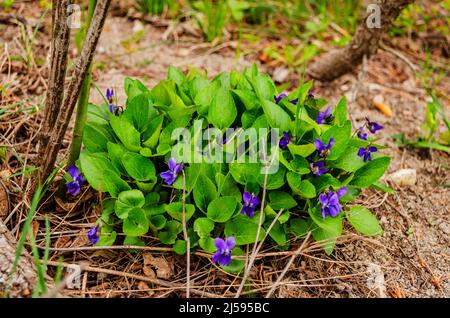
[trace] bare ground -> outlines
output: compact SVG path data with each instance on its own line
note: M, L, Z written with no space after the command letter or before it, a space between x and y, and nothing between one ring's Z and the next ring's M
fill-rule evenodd
M295 260L275 297L450 297L450 240L449 191L450 175L448 171L449 157L444 153L397 148L391 135L401 132L412 138L418 135L424 116L425 105L429 98L416 79L406 61L391 52L380 50L363 67L331 83L315 82L314 93L335 102L343 95L347 95L350 101L349 111L355 124L363 121L365 116L384 124L383 143L391 148L383 150L393 157L388 175L402 168L417 169L417 183L412 187L397 187L391 183L397 192L394 196L371 190L365 191L359 201L375 212L385 231L381 238L363 238L348 228L331 257L319 250L308 250ZM169 297L175 294L184 295L185 259L165 250L149 237L151 247L148 251L136 253L125 250L90 249L85 234L100 212L94 194L88 190L75 202L62 202L58 200L52 204L44 204L34 223L34 229L42 243L43 236L42 219L44 214L51 212L52 236L51 260L56 261L63 254L66 264L82 262L92 267L84 273L81 290L65 290L65 294L80 297ZM108 86L118 88L119 100L125 96L121 88L125 76L137 77L150 86L166 77L167 66L174 65L186 71L190 65L207 71L210 77L222 71L246 67L257 60L265 43L241 43L241 56L236 58L237 41L230 41L215 47L203 43L188 24L169 30L120 17L111 17L107 21L95 61L98 67L94 75L95 82L103 92ZM33 147L36 130L40 128L37 115L28 112L0 119L1 144L9 144L14 147L6 161L0 166L1 176L9 190L13 208L10 214L0 214L17 238L26 208L28 181L21 176L9 177L22 169L24 164L13 155L16 150L22 160L34 162L36 151ZM29 107L36 107L45 87L45 64L27 70L22 63L12 61L12 70L8 76L8 69L2 66L1 71L2 80L14 83L11 97L0 100L0 109L15 101L24 100ZM192 280L197 289L231 296L240 280L212 265L208 256L198 252L194 259ZM252 289L260 290L250 295L262 295L283 269L289 258L289 253L268 254L274 250L265 250L252 271ZM21 54L16 25L1 26L1 40L8 44L8 55ZM374 95L382 95L385 103L393 109L393 117L386 117L372 106ZM44 60L48 49L48 32L43 32L36 41L36 55ZM448 77L438 87L446 95L450 94ZM141 27L145 30L143 37L134 42L129 40ZM92 90L91 102L99 102L101 98L97 90ZM156 278L175 284L171 286L163 286L153 283ZM261 64L260 68L272 73L275 68L269 64ZM299 79L292 71L286 78L294 83ZM36 22L39 12L31 12L31 20ZM44 31L49 31L49 22L45 21ZM448 111L448 100L443 99L443 105ZM409 57L416 66L421 61ZM293 243L293 252L299 243Z

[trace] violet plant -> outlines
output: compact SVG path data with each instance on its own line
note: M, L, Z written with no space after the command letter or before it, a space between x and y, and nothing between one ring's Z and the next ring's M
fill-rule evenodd
M110 112L109 102L99 106L90 105L88 122L83 137L84 149L77 164L89 184L94 189L108 194L102 205L103 212L90 236L91 241L99 245L123 244L128 245L144 245L148 235L158 238L162 244L173 246L175 253L185 254L187 246L182 226L185 221L191 249L200 249L211 253L211 259L228 271L237 272L243 269L244 262L232 256L244 255L245 245L255 244L257 231L261 241L279 211L283 210L268 234L276 248L287 249L294 238L301 238L312 232L313 239L320 241L327 254L332 252L347 220L358 232L367 235L380 235L382 230L376 219L367 208L351 205L363 188L387 189L378 182L388 167L391 158L381 155L373 134L359 135L348 119L345 97L334 107L326 107L328 102L310 94L311 82L304 83L289 94L280 94L269 76L259 72L255 66L242 72L221 73L211 80L196 72L185 74L170 66L167 78L150 89L137 80L125 78L126 101L116 101L124 105L119 113ZM235 157L231 145L239 146L239 138L216 136L210 137L231 160L217 163L187 161L172 155L182 141L173 139L172 135L177 128L184 128L195 134L195 121L200 121L202 128L214 127L224 133L230 128L250 129L275 128L279 131L278 141L273 148L267 140L267 148L278 154L279 164L277 171L265 176L262 162L241 162ZM366 129L378 130L378 126L367 123ZM118 238L117 231L125 234L124 240ZM268 137L259 133L257 141ZM250 138L244 138L243 143L251 144ZM188 158L195 151L188 149Z

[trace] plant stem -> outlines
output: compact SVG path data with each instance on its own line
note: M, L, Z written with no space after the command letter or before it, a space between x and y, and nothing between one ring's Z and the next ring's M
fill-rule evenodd
M85 126L87 119L87 110L89 101L91 81L92 75L92 63L91 63L85 78L83 82L78 101L76 118L72 142L69 154L69 157L67 165L69 166L75 163L75 162L79 157L81 149L83 134ZM90 26L97 0L89 0L88 9L88 16L87 20L85 37Z
M183 209L182 222L184 238L186 242L186 298L190 298L190 244L190 240L187 229L186 218L186 176L184 171L182 171L183 177L183 198L182 196Z

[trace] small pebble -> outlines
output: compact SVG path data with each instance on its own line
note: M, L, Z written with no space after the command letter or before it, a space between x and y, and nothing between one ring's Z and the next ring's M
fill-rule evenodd
M389 177L393 182L399 186L411 186L415 184L417 178L417 174L415 169L401 169L390 175L390 177Z

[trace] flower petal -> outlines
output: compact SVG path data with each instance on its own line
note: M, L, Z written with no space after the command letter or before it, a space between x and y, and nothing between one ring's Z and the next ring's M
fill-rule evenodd
M174 169L175 170L173 170L176 175L178 175L183 168L183 163L179 163L181 164L177 164Z
M332 137L331 137L326 148L328 149L332 149L330 148L334 145L335 139Z
M366 150L366 149L362 147L360 148L359 148L358 152L358 156L361 157L365 154Z
M255 196L252 196L251 200L250 201L250 206L252 207L256 207L259 203L260 202L259 197Z
M316 150L320 152L321 151L325 148L325 146L323 142L319 139L315 139L314 141L314 145L316 148Z
M243 201L245 205L250 205L250 204L252 197L251 193L246 191L244 191L243 196Z
M338 189L336 193L337 193L338 197L340 197L344 196L347 192L348 191L347 187L340 187L342 188Z
M326 204L328 202L328 198L326 194L322 193L319 196L319 200L321 204Z
M80 186L77 182L73 181L71 183L70 181L67 185L68 190L71 195L76 196L80 191Z
M226 249L226 244L224 240L220 238L216 238L214 242L215 245L219 252L220 250L221 252Z
M174 170L176 166L176 162L174 158L172 157L171 157L168 162L168 165L169 169L173 171Z
M225 242L226 246L230 251L235 247L236 243L236 241L234 237L231 236L227 238Z
M70 176L74 179L75 179L79 176L79 172L78 168L74 165L72 165L68 168L68 172Z

